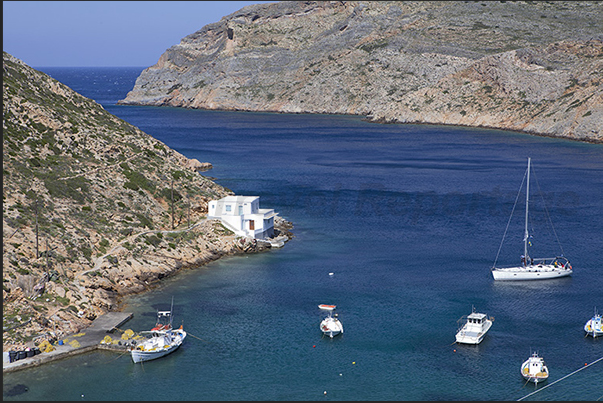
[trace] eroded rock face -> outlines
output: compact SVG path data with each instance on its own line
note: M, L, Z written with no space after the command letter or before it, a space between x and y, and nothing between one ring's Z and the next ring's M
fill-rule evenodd
M603 118L601 74L603 67L603 4L599 2L530 2L460 1L372 2L351 1L307 2L265 3L246 7L184 38L165 52L156 64L143 71L122 104L163 105L207 109L368 115L375 122L413 122L492 127L597 142L603 141L602 124Z

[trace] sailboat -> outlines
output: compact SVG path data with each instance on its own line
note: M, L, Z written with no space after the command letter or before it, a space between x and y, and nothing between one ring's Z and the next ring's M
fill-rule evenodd
M531 158L528 158L528 164L526 174L527 178L526 185L525 213L524 244L524 253L521 257L521 266L498 268L496 266L496 259L491 270L494 280L529 280L550 279L568 276L573 272L572 267L568 259L562 255L549 258L534 258L529 256L528 249L530 235L528 231L529 198L530 190L530 174Z

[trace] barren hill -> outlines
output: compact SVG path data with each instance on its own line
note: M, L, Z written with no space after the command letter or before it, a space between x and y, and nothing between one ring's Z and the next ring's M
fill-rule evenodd
M540 1L284 1L246 7L192 33L167 50L155 65L143 71L122 104L161 105L206 109L366 115L372 121L447 124L499 128L593 142L603 142L603 2Z

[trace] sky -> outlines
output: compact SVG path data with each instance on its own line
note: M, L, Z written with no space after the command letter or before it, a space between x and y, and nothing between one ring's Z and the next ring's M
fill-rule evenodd
M276 1L3 1L3 50L33 67L147 67L155 64L163 53L170 47L179 43L182 38L248 5L263 3L271 3Z

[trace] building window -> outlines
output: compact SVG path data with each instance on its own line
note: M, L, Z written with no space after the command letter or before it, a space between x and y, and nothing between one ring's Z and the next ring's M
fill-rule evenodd
M254 220L250 220L249 223L249 229L251 230L255 230L255 224Z
M241 215L243 214L243 206L241 205L239 205L238 210L238 214Z
M225 205L225 211L227 212L231 212L231 205Z

